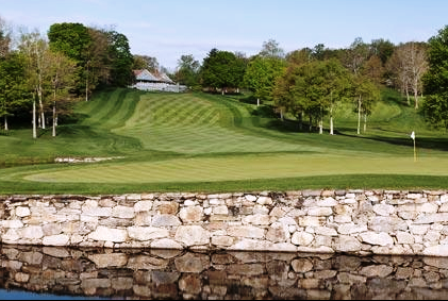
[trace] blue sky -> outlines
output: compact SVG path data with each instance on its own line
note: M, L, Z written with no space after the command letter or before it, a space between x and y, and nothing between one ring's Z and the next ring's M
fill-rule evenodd
M128 37L132 53L149 55L157 57L161 65L173 70L182 54L193 54L200 62L213 47L223 50L244 52L249 56L259 52L264 41L275 39L287 52L305 47L313 47L319 43L324 43L327 47L336 48L349 46L356 37L361 37L367 42L381 37L396 43L411 41L426 41L448 24L448 1L444 0L271 0L103 0L0 0L0 16L17 26L21 25L31 30L35 28L45 33L51 24L61 22L80 22L88 26L114 28Z

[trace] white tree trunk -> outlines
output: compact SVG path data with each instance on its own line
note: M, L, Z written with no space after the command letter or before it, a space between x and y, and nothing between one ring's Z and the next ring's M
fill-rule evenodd
M5 131L9 131L8 120L6 114L4 117L4 129Z
M358 100L358 121L357 134L360 135L361 133L361 117L362 103L362 99L361 96Z
M322 118L319 122L319 134L323 134L323 123Z
M41 72L38 73L37 92L38 96L40 113L41 123L41 127L42 129L46 129L46 125L44 109L43 102L43 91L42 76ZM41 67L41 63L40 58L36 49L37 61L37 67L40 71Z
M330 135L334 135L334 123L333 118L331 115L330 122Z
M32 121L33 125L33 139L37 139L37 132L36 115L36 102L37 101L33 100L33 123Z
M261 99L257 98L257 107L261 106L260 105L260 100Z
M55 137L56 137L56 103L54 100L53 107L53 121L52 136Z
M330 113L330 135L334 135L334 125L333 112L334 108L333 104L331 104Z
M283 108L282 109L281 107L280 112L281 121L284 121Z
M418 110L419 106L419 102L418 89L414 89L415 106L415 110Z
M411 106L411 101L410 97L409 88L407 84L406 87L407 88L405 88L407 100L409 106Z
M367 117L368 119L367 114L366 112L364 115L364 133L368 132L367 131Z
M43 111L43 110L42 108L41 119L42 125L42 129L46 129L46 125L45 114Z

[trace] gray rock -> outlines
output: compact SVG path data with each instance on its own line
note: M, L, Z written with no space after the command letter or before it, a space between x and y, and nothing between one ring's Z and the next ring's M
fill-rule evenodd
M305 273L313 270L314 268L313 262L308 259L297 259L292 262L291 265L293 269L296 273Z
M398 232L397 235L398 242L399 244L408 245L413 245L415 242L414 236L408 233L404 232Z
M301 246L310 246L311 244L314 240L314 235L308 233L302 232L296 232L293 236L291 241L294 245Z
M183 249L182 245L171 239L159 239L161 240L157 240L151 243L151 248L153 249L172 250L181 250Z
M44 235L42 227L38 226L31 226L23 228L21 231L20 230L22 238L33 239L41 239Z
M322 207L334 207L339 205L339 204L334 198L330 197L328 198L323 199L325 200L321 200L317 202L317 206Z
M333 244L333 249L337 252L358 252L362 250L362 245L360 241L354 237L348 236L341 236L336 238Z
M67 235L61 234L62 235L57 235L44 237L43 241L43 245L46 246L61 247L68 246L70 239L71 238Z
M21 218L26 217L31 215L31 212L29 207L19 206L21 207L17 207L15 211L16 215L16 216L21 217Z
M333 214L333 210L329 207L312 207L307 210L307 214L310 216L319 217L327 217L332 215Z
M380 205L376 205L373 207L373 211L377 214L381 216L386 217L393 215L397 212L395 206L383 204L378 204Z
M410 228L411 233L415 235L426 235L428 232L430 228L430 226L428 225L411 225Z
M367 277L368 278L385 278L390 275L394 272L394 268L390 266L382 265L375 265L373 266L365 267L361 269L360 274Z
M134 211L138 213L139 212L147 212L151 211L153 203L152 201L139 201L141 202L137 202L134 206Z
M426 224L439 223L443 223L448 222L448 213L443 213L439 214L432 214L424 216L415 221L414 224Z
M128 256L125 254L115 253L111 253L113 254L98 254L90 255L89 254L88 259L95 263L96 267L100 269L109 268L118 268L126 266L126 265L128 261Z
M122 219L131 219L135 217L135 212L133 207L120 206L116 206L118 207L113 208L113 217L119 218Z
M265 237L265 230L263 229L251 226L231 226L227 231L227 235L233 237L237 237L255 239L264 239Z
M338 236L338 234L336 230L331 228L323 227L319 227L315 229L315 233L318 235L327 236Z
M439 211L439 207L437 204L433 203L427 203L417 206L417 213L431 214L435 214Z
M178 217L177 217L173 215L157 215L153 217L151 226L157 228L173 228L178 227L182 224Z
M394 241L392 237L389 235L385 233L380 233L380 234L372 232L368 232L370 233L364 233L360 235L363 241L364 242L371 245L378 246L386 247L387 246L391 247L394 245Z
M366 232L368 231L367 225L359 225L349 224L345 224L338 227L338 232L343 235L349 235Z
M423 254L427 256L446 257L448 257L448 245L440 246L436 246L428 248L424 250Z
M120 230L112 229L100 226L101 227L98 227L96 231L88 235L88 238L93 240L100 241L120 242L124 242L128 240L128 234L126 230Z
M181 273L195 273L199 274L210 267L210 259L208 255L198 254L188 253L183 256L176 258L174 262L177 270Z
M165 229L156 228L148 227L131 227L129 228L128 229L128 234L130 238L140 241L145 241L163 238L167 238L169 235L169 231Z
M233 238L229 236L215 236L213 237L212 238L212 244L218 247L219 248L227 248L232 246L234 242L234 238Z
M184 246L188 247L206 245L210 243L211 234L199 226L182 226L178 228L175 238L177 242L181 242Z
M393 217L375 217L370 223L369 221L368 228L372 231L378 233L393 233L399 231L405 231L409 228L406 222L399 218Z
M202 221L203 217L203 208L199 206L190 206L192 207L187 207L182 209L180 212L180 217L184 223L198 222Z

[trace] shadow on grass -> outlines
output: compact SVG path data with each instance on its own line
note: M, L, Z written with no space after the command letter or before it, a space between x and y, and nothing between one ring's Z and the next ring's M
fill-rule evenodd
M399 146L414 147L414 142L409 135L409 138L393 137L371 136L365 137L366 136L361 137L344 133L339 133L339 135L355 138L383 142L394 145ZM448 151L448 138L422 137L423 138L417 138L416 143L418 148L439 151Z

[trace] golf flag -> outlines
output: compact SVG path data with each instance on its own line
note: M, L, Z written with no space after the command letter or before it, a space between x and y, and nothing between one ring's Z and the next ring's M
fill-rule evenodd
M416 137L415 132L412 132L411 137L415 142Z

